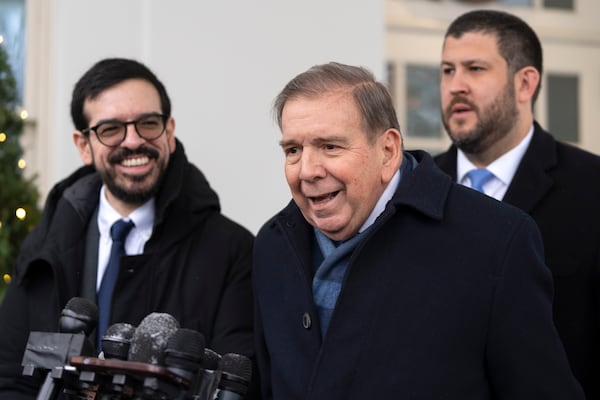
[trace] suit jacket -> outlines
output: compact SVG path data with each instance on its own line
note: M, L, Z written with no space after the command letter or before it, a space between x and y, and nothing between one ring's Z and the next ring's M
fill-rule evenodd
M565 347L573 372L582 385L589 399L600 399L600 157L564 143L558 142L535 122L533 137L529 146L504 197L503 201L519 208L530 214L536 222L541 232L545 249L545 259L554 276L554 320ZM434 159L440 167L456 181L456 166L457 148L451 147L446 153L439 155Z
M454 183L434 165L433 159L423 152L411 152L419 162L413 170L403 175L396 192L352 255L327 333L322 339L311 287L314 272L313 257L316 248L313 231L293 201L262 227L255 242L253 270L256 304L255 323L257 359L264 399L298 400L409 399L481 400L582 399L583 393L571 372L553 323L551 309L552 277L544 263L540 236L533 220L521 211Z

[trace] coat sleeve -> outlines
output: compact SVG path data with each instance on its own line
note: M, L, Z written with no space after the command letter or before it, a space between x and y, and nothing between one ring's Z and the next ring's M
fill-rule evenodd
M42 303L46 305L53 304L52 289L52 277L45 274L50 273L49 269L41 268L31 273L29 279L25 280L25 276L30 266L31 256L42 246L52 214L47 206L41 221L25 239L14 265L12 280L0 304L0 400L9 399L26 399L35 398L42 381L22 376L22 368L21 363L29 335L30 330L51 331L54 327L48 325L47 320L52 317L34 305ZM34 327L30 326L31 316L30 312L33 308L38 313L40 324Z
M544 263L543 247L538 229L533 221L528 217L524 217L523 222L515 229L515 233L509 243L497 274L498 282L494 296L486 355L486 361L492 387L497 399L516 400L535 399L585 399L583 391L571 372L564 349L553 322L552 311L553 286L551 272Z
M10 284L0 307L0 400L9 400L32 399L36 397L41 381L28 377L23 377L21 364L29 333L28 318L28 297L23 285Z
M271 381L271 369L269 356L264 337L263 328L258 302L255 302L254 318L255 340L255 346L257 365L257 371L259 375L257 381L259 383L261 392L262 400L273 400ZM255 285L255 293L257 293ZM254 281L256 285L256 280L254 280Z

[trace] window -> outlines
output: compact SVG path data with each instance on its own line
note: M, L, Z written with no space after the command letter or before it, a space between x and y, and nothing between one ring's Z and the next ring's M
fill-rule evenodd
M440 68L427 65L408 64L406 67L406 111L407 135L422 138L440 138L442 135L440 109Z
M460 3L474 7L478 7L490 5L498 6L515 7L544 8L566 10L574 10L574 0L429 0L433 2L446 3ZM399 0L403 2L407 0Z
M544 0L543 4L545 8L552 8L566 10L574 10L574 7L573 0Z
M22 100L23 96L24 53L25 37L25 7L24 0L2 0L0 3L0 34L3 39L3 45L8 54L9 62L12 67L17 84L18 94Z
M580 139L579 128L579 79L578 75L557 74L548 73L546 82L548 129L557 139L574 143L578 143Z

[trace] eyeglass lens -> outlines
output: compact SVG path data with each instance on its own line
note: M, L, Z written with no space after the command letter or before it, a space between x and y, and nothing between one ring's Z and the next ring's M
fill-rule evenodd
M115 146L119 144L125 139L127 132L127 125L134 124L135 129L139 136L147 140L152 140L158 138L164 132L165 126L163 116L157 115L150 115L137 120L128 122L116 121L110 121L99 124L95 130L99 140L104 144L110 146Z

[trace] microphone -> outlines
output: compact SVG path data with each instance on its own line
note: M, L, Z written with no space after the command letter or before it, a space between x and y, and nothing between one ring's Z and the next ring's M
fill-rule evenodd
M88 337L96 326L98 318L98 308L94 303L87 299L79 297L74 297L69 300L61 313L61 316L59 320L59 328L60 332L71 333L83 333Z
M136 328L132 325L127 323L117 323L110 326L106 331L102 338L102 346L104 358L109 359L127 360L131 342Z
M218 387L218 383L220 378L220 371L218 371L218 365L221 358L221 355L209 348L205 348L201 360L201 368L199 368L193 381L189 392L193 394L193 400L213 400Z
M65 375L65 369L71 357L83 354L92 355L94 351L93 347L86 337L95 328L98 312L96 304L84 298L76 297L69 300L62 311L59 321L59 333L39 332L30 332L22 362L23 369L22 376L38 376L43 371L47 371L43 384L38 393L38 399L55 399L59 394L61 387L57 384Z
M205 342L204 336L200 333L194 330L182 328L178 330L170 337L165 351L164 362L167 369L191 381L199 370L204 352Z
M247 393L252 374L252 361L247 357L239 354L229 353L222 356L219 366L221 372L221 376L216 396L216 400L242 400Z
M128 354L128 360L150 364L159 365L163 364L163 353L167 346L169 340L179 328L179 323L174 317L166 313L159 313L155 312L146 316L141 322L139 326L135 329Z
M80 383L79 387L85 385L93 391L97 399L120 398L157 399L178 398L186 393L190 386L189 375L185 374L187 368L192 368L180 360L189 361L185 357L193 359L191 355L171 343L177 342L176 334L184 336L183 340L187 342L189 332L179 329L179 322L172 316L165 313L151 313L142 320L138 327L134 328L128 324L116 324L110 327L102 338L105 351L105 359L88 357L74 357L70 363L79 371ZM168 357L170 369L165 365L165 357ZM204 337L199 352L203 350Z
M204 355L202 361L202 366L204 369L211 370L217 370L219 367L219 363L221 359L222 358L220 354L209 348L205 348L204 351Z
M62 367L73 356L83 354L91 355L94 353L93 346L86 339L86 332L90 332L94 329L97 318L97 308L95 304L84 298L75 297L69 300L59 319L59 327L60 333L34 331L30 332L22 363L24 368L23 375L33 376L37 370L51 370L56 367Z

